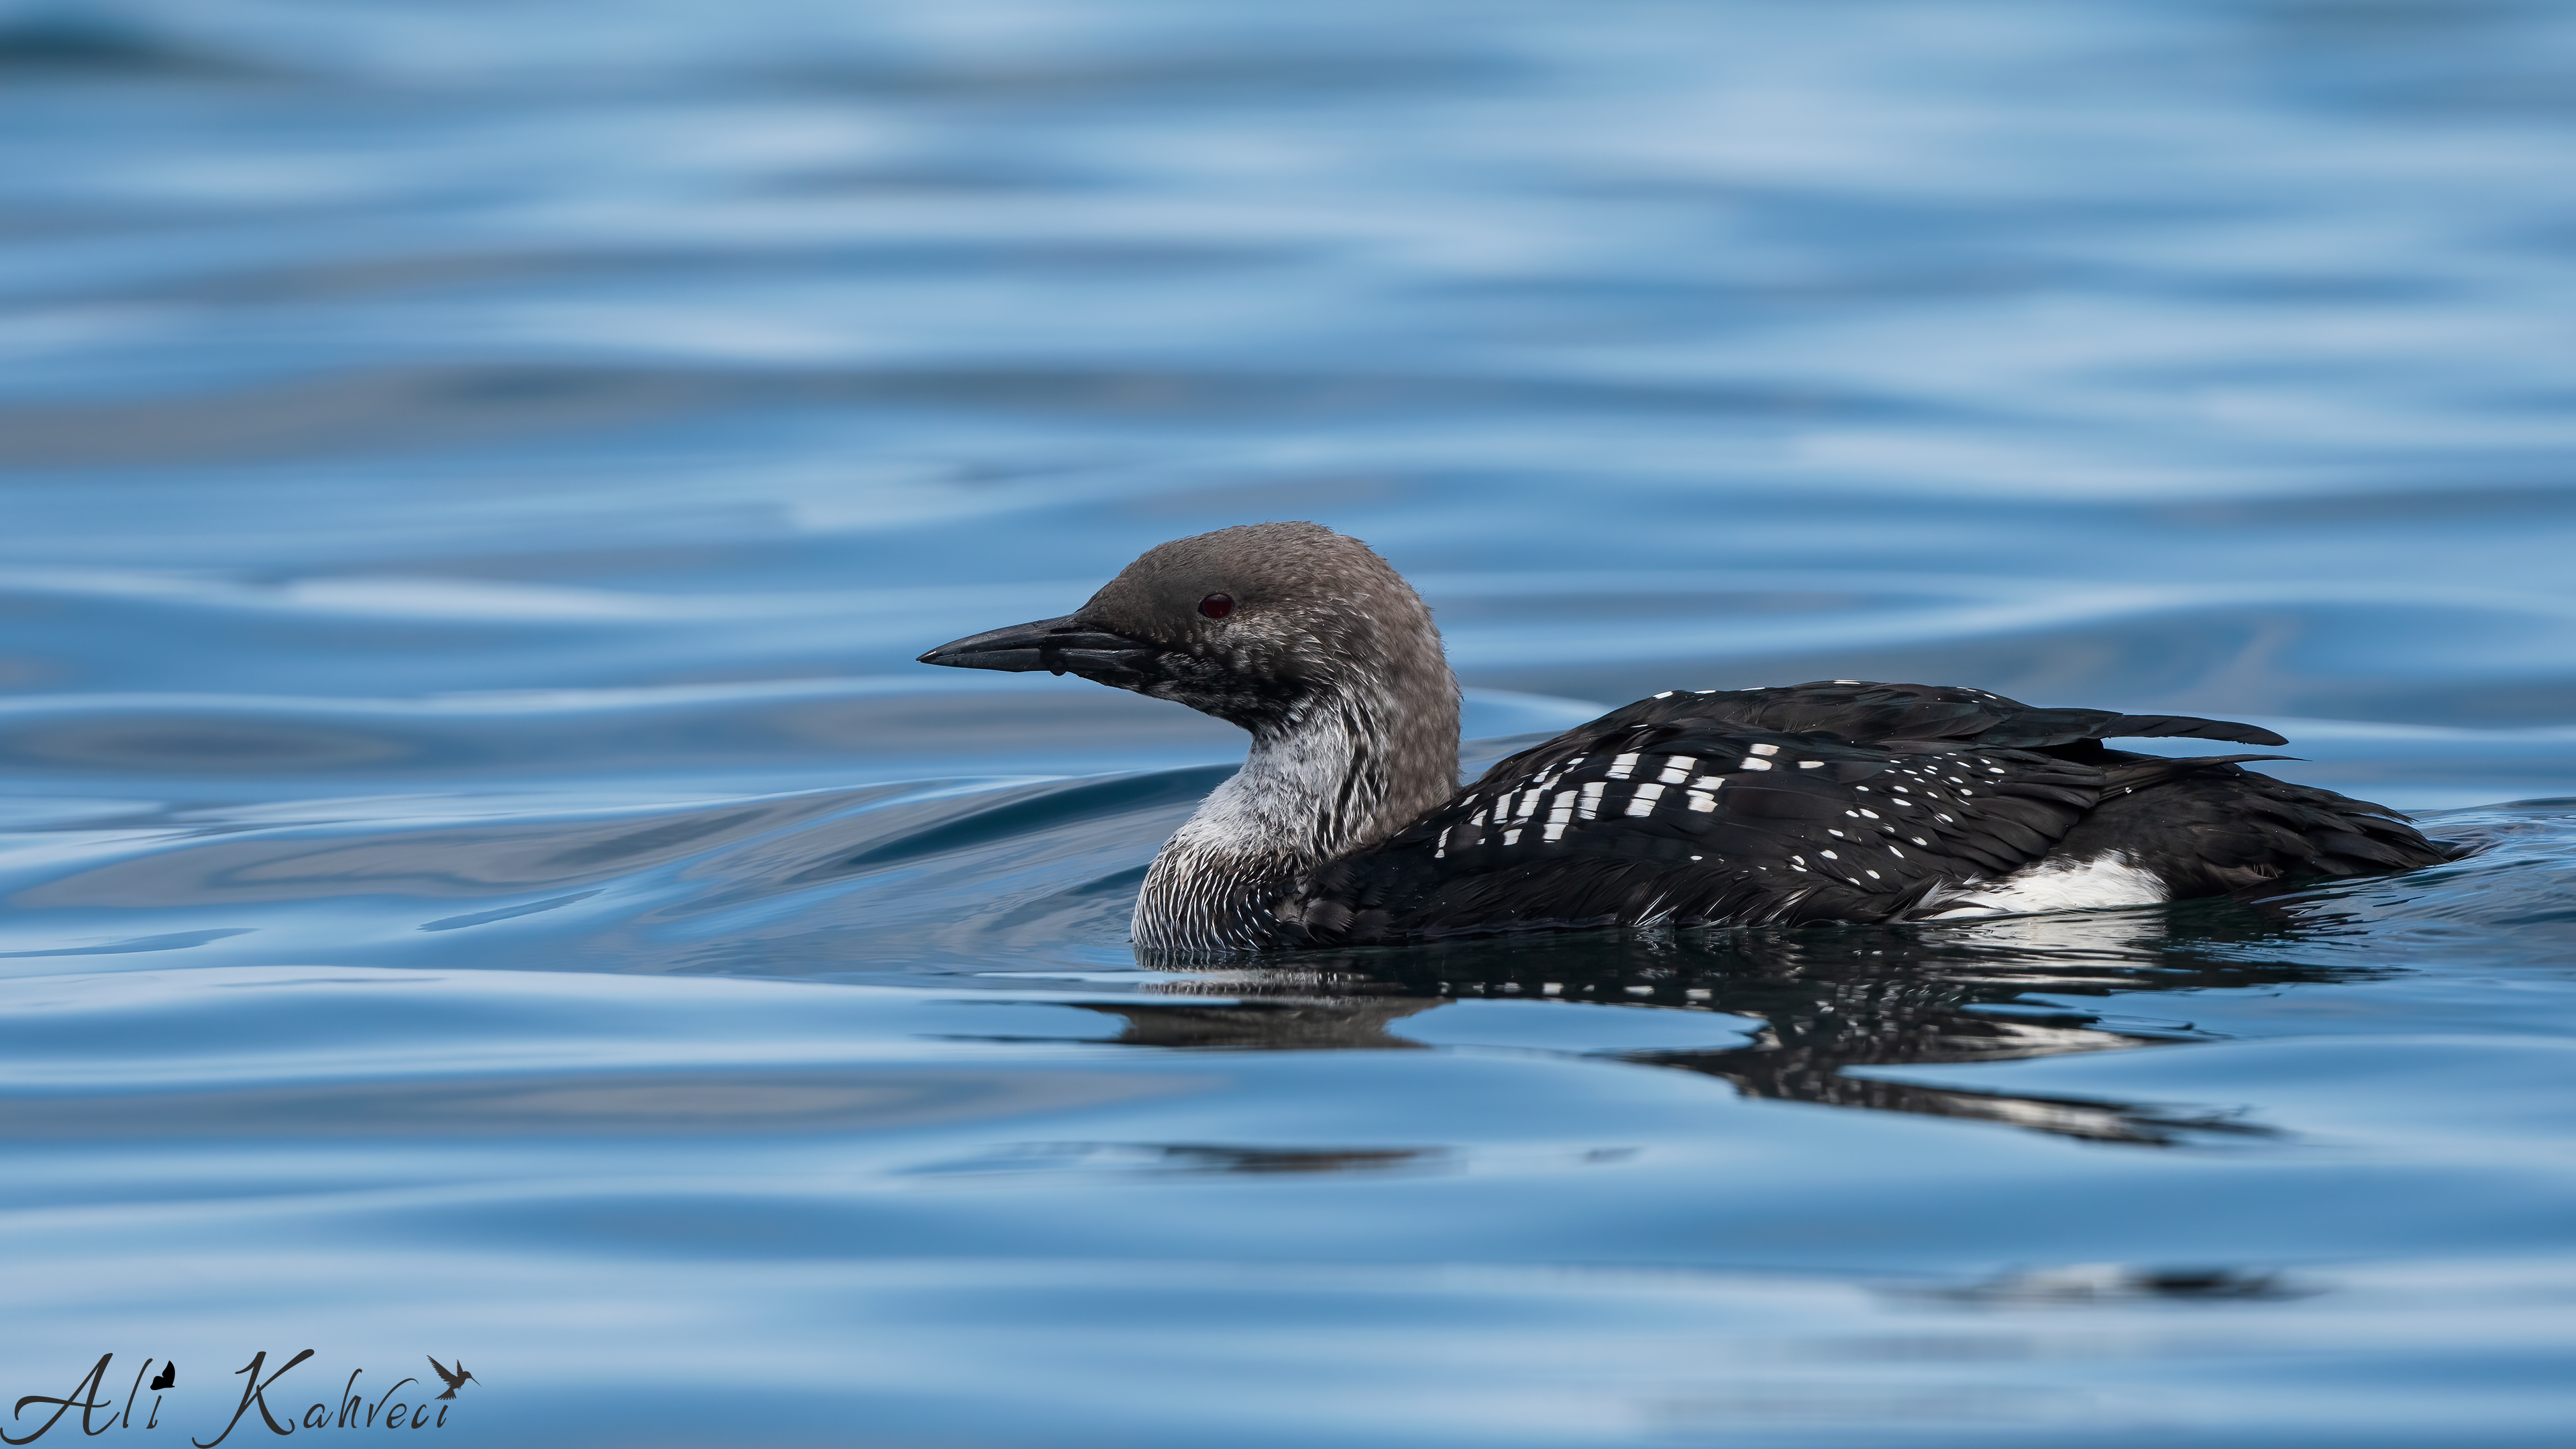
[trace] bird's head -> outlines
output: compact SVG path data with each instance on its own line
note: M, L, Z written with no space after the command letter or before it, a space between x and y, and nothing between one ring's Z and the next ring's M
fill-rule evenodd
M1165 543L1140 556L1073 613L960 638L920 655L920 663L1011 671L1051 670L1187 705L1262 735L1284 730L1330 696L1437 697L1454 709L1455 692L1428 609L1399 575L1365 544L1309 522L1274 522L1233 527Z

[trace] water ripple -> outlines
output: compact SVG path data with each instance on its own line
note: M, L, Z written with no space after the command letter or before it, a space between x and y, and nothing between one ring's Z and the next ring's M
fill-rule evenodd
M475 1366L451 1424L490 1443L1567 1444L2555 1445L2567 1420L2569 902L2576 888L2576 610L2568 12L2536 3L1722 4L1176 6L1160 0L659 6L118 0L0 17L0 1078L6 1399L184 1359L160 1422L205 1440L254 1351L383 1406L425 1350ZM1652 690L1865 676L1974 684L2037 702L2246 718L2294 740L2281 774L2394 804L2478 851L2434 871L2135 910L1907 928L1540 937L1150 972L1124 940L1144 862L1242 748L1227 726L1078 682L918 669L940 639L1065 610L1151 542L1257 518L1313 518L1366 538L1424 588L1466 682L1470 766Z

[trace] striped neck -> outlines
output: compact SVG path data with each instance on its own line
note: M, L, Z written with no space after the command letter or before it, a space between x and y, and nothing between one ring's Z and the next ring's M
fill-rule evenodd
M1448 799L1456 790L1458 716L1456 691L1443 663L1437 689L1379 687L1321 691L1315 704L1294 712L1278 728L1257 732L1243 769L1216 788L1160 851L1148 872L1132 918L1135 944L1144 951L1187 955L1258 950L1275 944L1279 928L1274 908L1302 877L1325 862L1378 843Z

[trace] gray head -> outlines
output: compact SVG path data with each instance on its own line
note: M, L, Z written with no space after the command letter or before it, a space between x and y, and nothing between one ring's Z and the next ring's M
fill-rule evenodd
M1254 736L1245 767L1211 793L1159 852L1139 891L1133 926L1139 947L1190 952L1258 947L1277 930L1276 908L1297 879L1323 861L1386 838L1450 796L1456 787L1459 697L1428 610L1409 586L1366 545L1311 523L1285 522L1235 527L1163 544L1138 558L1074 613L959 639L920 656L924 663L1018 671L1047 669L1178 702L1240 725Z
M1292 730L1307 718L1342 707L1401 716L1408 733L1445 727L1454 762L1456 690L1428 609L1405 581L1365 544L1309 522L1272 522L1234 527L1162 544L1139 557L1074 613L955 640L920 656L922 663L1018 671L1048 669L1188 705L1269 738Z

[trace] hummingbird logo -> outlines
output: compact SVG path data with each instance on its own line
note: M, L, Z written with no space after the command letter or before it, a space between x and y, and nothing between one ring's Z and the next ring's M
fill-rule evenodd
M477 1381L460 1359L453 1373L432 1356L428 1356L430 1363L440 1379L446 1386L445 1391L436 1397L441 1400L454 1399L458 1391L466 1382Z

